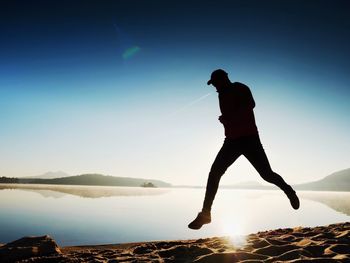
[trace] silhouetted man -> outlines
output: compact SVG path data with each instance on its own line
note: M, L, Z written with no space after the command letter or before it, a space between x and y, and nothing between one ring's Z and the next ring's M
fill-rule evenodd
M276 185L286 194L293 208L298 209L300 204L296 193L291 186L286 183L283 178L272 170L260 140L257 129L253 110L255 103L250 90L246 85L238 82L231 83L226 72L222 68L212 72L211 77L207 84L212 84L216 89L218 93L220 109L222 114L219 118L225 129L225 140L212 165L208 178L202 211L197 215L196 219L187 226L192 229L200 229L203 224L211 223L211 207L217 191L221 177L230 165L234 163L239 156L244 155L254 167L265 181Z

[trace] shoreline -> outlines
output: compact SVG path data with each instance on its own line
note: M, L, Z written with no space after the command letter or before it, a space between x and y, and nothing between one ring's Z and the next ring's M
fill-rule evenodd
M60 247L49 236L25 238L0 246L0 262L7 262L106 262L110 263L121 262L198 262L202 263L221 262L244 262L248 263L263 262L350 262L350 222L345 222L325 226L309 227L300 227L270 230L255 233L244 236L244 239L223 237L213 237L200 239L182 240L174 240L97 245L70 246Z

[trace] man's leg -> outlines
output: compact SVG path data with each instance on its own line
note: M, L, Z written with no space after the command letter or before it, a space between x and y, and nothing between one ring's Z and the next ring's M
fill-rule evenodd
M265 152L258 136L254 136L247 138L246 142L243 147L243 154L255 168L263 179L268 182L274 184L280 188L286 194L290 201L293 208L298 210L300 203L299 205L299 200L295 192L291 186L287 184L281 176L272 170Z
M242 154L235 140L225 140L224 144L218 153L211 167L208 178L206 187L206 191L202 211L207 212L211 211L212 204L218 189L219 183L222 176L226 171L230 165L232 165L237 158Z
M198 215L196 219L189 224L189 228L194 229L199 229L203 224L210 223L211 219L210 215L212 204L218 189L219 184L221 177L225 172L230 165L241 155L241 152L236 141L226 139L222 147L218 153L213 163L208 177L205 196L202 211Z

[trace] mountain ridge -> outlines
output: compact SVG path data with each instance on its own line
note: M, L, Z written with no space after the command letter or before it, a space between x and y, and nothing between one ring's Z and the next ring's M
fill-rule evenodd
M54 171L49 171L45 173L40 175L30 176L23 177L23 178L40 179L50 179L66 177L73 176L65 172L61 171L57 171L53 172Z
M0 177L0 183L14 183L37 184L47 184L70 185L85 185L108 186L140 186L151 183L157 187L189 188L205 188L205 186L187 185L174 185L160 180L140 178L124 177L118 177L114 176L92 173L90 174L84 174L55 178L37 178L33 177L17 178ZM350 168L337 171L319 180L300 184L294 184L293 188L297 190L326 191L350 191ZM246 182L242 182L232 185L222 185L221 188L234 189L245 189L266 190L277 189L277 187L273 185L264 185L254 181L248 181ZM61 173L68 174L58 171L60 172L49 172L42 175L51 175L55 173Z
M333 173L319 180L307 183L299 184L294 185L295 189L300 190L312 190L333 191L350 191L350 168L345 169L333 172Z
M47 184L70 185L85 185L108 186L140 186L146 183L151 183L158 187L171 187L171 184L160 180L139 178L125 177L117 177L115 176L92 173L93 174L85 174L63 177L46 179L48 178L17 178L19 183L42 184Z

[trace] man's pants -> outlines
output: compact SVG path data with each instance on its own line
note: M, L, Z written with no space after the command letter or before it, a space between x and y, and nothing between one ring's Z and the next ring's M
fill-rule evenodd
M274 184L284 191L287 194L294 191L291 186L286 183L281 176L274 172L272 170L264 150L260 141L259 135L254 135L237 138L239 139L232 139L226 138L222 147L218 153L212 166L208 178L205 197L202 211L209 212L211 211L211 207L217 191L221 177L232 163L233 164L238 157L243 154L254 167L263 179L268 182Z

